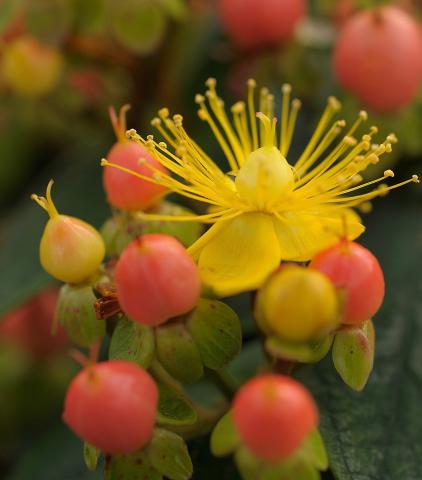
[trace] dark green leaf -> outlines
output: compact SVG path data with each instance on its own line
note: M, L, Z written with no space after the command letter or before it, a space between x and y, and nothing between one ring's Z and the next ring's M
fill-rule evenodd
M200 354L194 341L183 323L179 322L172 322L156 329L156 337L157 355L159 360L162 365L174 378L183 383L195 383L203 374L203 367Z
M153 332L151 328L129 320L124 316L118 323L113 333L110 344L109 353L109 358L114 359L125 360L134 362L146 369L149 368L154 356L155 347L154 336Z
M241 328L239 319L235 312L225 304L219 301L204 299L200 299L195 309L188 317L187 326L188 330L194 339L199 349L203 363L207 367L214 370L218 370L223 368L228 363L240 352L241 346Z
M193 469L192 462L186 445L183 439L178 435L163 429L155 429L153 437L146 451L150 463L157 471L170 480L187 480L192 477Z
M383 199L384 205L372 214L368 228L367 244L379 259L386 277L386 295L385 304L374 320L377 337L377 346L373 373L364 391L360 393L353 392L340 381L328 359L318 366L305 369L300 373L300 379L305 381L318 401L321 413L321 431L327 447L331 467L338 480L378 480L417 479L422 478L422 464L420 460L422 453L422 417L420 413L422 385L422 351L420 347L422 339L422 309L420 283L420 268L422 224L415 220L422 217L422 210L419 200L405 202L392 195L387 199Z
M159 403L157 420L160 425L178 426L191 425L197 420L197 414L190 404L189 404L179 395L168 387L162 384L158 383L159 393Z

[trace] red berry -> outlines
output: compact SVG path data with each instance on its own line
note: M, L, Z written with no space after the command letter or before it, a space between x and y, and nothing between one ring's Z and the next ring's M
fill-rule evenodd
M109 202L112 206L125 210L145 210L157 203L166 191L165 187L153 183L116 168L109 167L104 169L103 174L103 185ZM111 149L107 156L108 162L132 171L145 177L151 178L155 172L166 174L168 173L164 166L156 159L141 145L133 141L130 141L125 138L125 131L126 127L125 114L128 108L126 105L121 109L120 114L118 119L113 109L110 110L111 119L116 134L119 140Z
M385 7L370 11L365 11L357 13L346 22L339 36L334 53L334 70L340 84L346 89L356 94L363 103L374 110L381 112L395 111L411 102L417 95L422 77L422 38L420 28L411 16L399 8L393 7Z
M148 234L140 237L129 245L122 254L116 266L115 276L118 298L122 309L130 319L146 325L159 325L171 318L188 312L194 307L199 297L201 286L199 272L194 262L181 243L171 236L160 234Z
M8 341L18 345L35 359L43 359L63 349L68 341L62 327L58 324L56 333L52 335L52 327L54 315L58 297L58 291L54 288L44 291L21 306L8 314L0 320L0 338L4 338Z
M318 415L317 408L309 392L298 382L288 377L272 374L267 374L256 377L243 386L239 391L234 401L233 412L234 423L245 445L254 455L266 461L277 461L287 457L294 453L308 435L318 426Z
M228 34L237 45L242 48L257 48L269 45L276 45L291 38L298 22L306 13L306 0L219 0L218 9L221 20Z
M360 324L369 319L377 312L383 301L385 288L383 272L376 257L367 249L355 242L341 242L316 255L309 266L320 271L329 277L336 287L345 292L345 301L343 323L350 324Z
M158 389L150 375L140 367L132 362L113 360L87 367L76 376L71 383L66 394L63 417L64 421L76 435L103 451L112 454L122 454L132 452L145 446L151 439L155 421L158 398Z

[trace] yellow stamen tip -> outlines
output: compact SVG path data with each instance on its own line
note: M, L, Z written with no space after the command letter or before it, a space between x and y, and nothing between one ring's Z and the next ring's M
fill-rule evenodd
M215 89L217 82L215 78L211 77L206 80L205 85L209 88Z
M256 81L253 79L251 78L247 80L247 86L251 88L255 88L256 86Z
M420 183L420 181L418 175L414 174L413 176L412 174L412 178L411 176L413 182L416 183Z
M204 96L200 94L196 94L195 98L195 102L198 104L200 104L204 102L205 102L205 98Z
M283 84L282 87L282 93L285 94L291 93L292 89L291 85L289 84Z
M333 110L337 112L337 111L341 110L341 104L339 100L335 97L334 96L330 96L328 99L328 103Z
M161 120L157 117L156 117L151 120L151 125L154 127L160 126L161 124Z
M389 170L384 171L384 177L394 177L395 174L394 173L391 169L387 169Z
M165 118L169 117L169 112L168 108L161 108L158 112L158 113L161 118Z
M102 160L101 158L100 164L102 167L106 166L110 163L105 159L103 158Z

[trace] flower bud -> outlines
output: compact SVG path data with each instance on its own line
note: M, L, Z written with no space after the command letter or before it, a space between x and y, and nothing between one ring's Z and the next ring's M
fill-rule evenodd
M297 266L287 266L269 278L259 292L256 304L255 313L261 328L269 335L274 335L284 340L295 342L305 342L322 337L336 327L339 321L339 306L335 289L326 276L318 272Z
M33 194L31 198L39 204L49 214L50 218L45 228L40 245L40 260L43 267L48 273L57 279L67 283L80 283L87 280L96 273L105 255L105 246L100 234L89 224L77 218L59 214L55 207L51 197L52 179L48 185L45 198Z
M60 291L59 299L56 312L56 318L61 323L70 339L79 346L84 347L88 347L105 335L105 321L97 319L94 307L96 298L90 285L77 286L69 285L64 285Z
M372 320L369 320L361 326L348 326L344 327L336 334L333 345L332 355L335 368L345 383L354 390L361 391L365 386L373 367L375 342L375 334Z

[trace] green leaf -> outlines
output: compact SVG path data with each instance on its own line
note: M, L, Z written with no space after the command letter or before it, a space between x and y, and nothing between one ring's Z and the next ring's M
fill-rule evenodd
M153 437L146 451L150 464L161 474L171 480L187 480L192 477L193 467L186 444L182 437L166 430L156 428Z
M116 39L123 44L126 48L130 49L139 54L146 54L152 52L158 45L164 36L166 24L165 18L161 9L154 0L120 0L112 3L112 14L111 23L112 31Z
M146 369L148 369L154 357L155 347L154 334L151 328L129 320L123 316L119 321L113 333L110 344L109 351L109 358L114 359L125 360L134 362Z
M32 0L26 3L26 15L25 20L26 26L29 32L41 40L47 42L58 42L64 37L69 30L71 26L72 17L71 6L68 0Z
M203 374L203 367L200 354L194 341L183 323L179 322L173 322L160 327L155 330L156 336L157 355L159 360L162 365L174 378L183 383L195 383Z
M327 359L319 365L303 369L297 376L308 385L318 402L321 418L321 430L328 452L331 467L337 480L389 480L422 478L422 464L420 460L422 453L422 417L420 413L422 384L422 360L421 353L422 331L422 300L420 286L420 270L422 223L415 220L422 218L421 198L408 199L395 195L381 201L385 203L371 215L366 236L366 244L378 258L383 268L386 281L386 296L384 306L373 320L378 338L373 373L364 391L359 393L352 391L338 379L331 362Z
M67 285L63 286L60 290L56 313L56 317L63 327L68 337L76 344L83 347L89 347L96 341L102 339L105 334L105 321L97 319L94 307L96 298L90 285Z
M306 343L301 343L285 341L273 336L268 337L265 342L265 348L272 357L304 363L315 363L321 360L328 352L330 350L333 339L332 335L329 335L320 340Z
M187 324L188 330L195 341L199 349L203 363L207 367L214 370L218 370L224 367L240 352L242 339L240 322L238 316L230 307L223 303L218 301L206 299L200 299L196 307L188 317Z
M85 463L88 469L92 471L95 471L97 467L98 461L100 455L100 451L95 447L86 442L84 442L84 447L83 451Z
M239 447L241 443L238 433L233 423L231 410L222 417L213 430L210 441L211 452L218 457L227 455L235 451L237 447Z
M142 450L128 455L114 455L108 458L106 462L105 473L105 480L162 480L162 476L151 464L147 456L146 452Z
M0 4L0 32L7 28L10 22L19 11L19 7L21 6L22 0L3 0Z
M163 384L158 382L159 394L159 402L157 420L160 425L179 426L191 425L195 423L197 419L197 414L190 404L173 390Z
M333 362L336 369L343 380L348 386L357 391L361 391L365 386L373 367L374 359L374 329L372 321L368 320L362 327L358 326L356 327L348 326L344 327L338 331L335 337L332 353Z
M301 447L300 456L308 463L320 470L325 470L329 467L327 452L322 438L317 428L306 438Z

